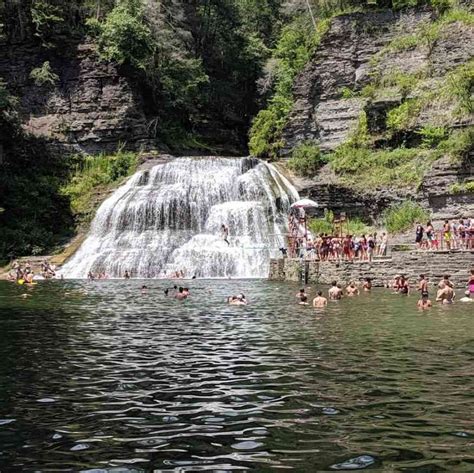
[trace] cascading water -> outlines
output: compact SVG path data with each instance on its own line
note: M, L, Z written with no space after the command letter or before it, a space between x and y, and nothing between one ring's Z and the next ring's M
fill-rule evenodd
M166 277L182 269L187 277L263 277L267 275L270 256L277 256L279 248L285 244L286 217L290 204L299 197L296 190L273 166L253 158L229 158L204 157L200 158L179 158L148 170L138 172L101 205L93 222L88 236L80 248L61 270L65 278L85 278L90 270L94 273L104 272L111 277L121 277L127 269L133 277L143 278ZM229 228L229 245L224 241L221 232L222 223Z

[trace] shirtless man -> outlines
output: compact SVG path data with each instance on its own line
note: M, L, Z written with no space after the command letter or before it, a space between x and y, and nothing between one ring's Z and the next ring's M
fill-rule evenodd
M360 295L360 291L359 290L353 281L352 281L346 289L346 292L347 296L351 297L356 295Z
M229 231L228 227L224 224L222 224L221 227L222 237L225 242L229 245L230 245L230 242L228 241Z
M405 295L409 295L410 291L410 288L407 280L406 280L404 275L401 275L399 279L398 286L398 293L401 294Z
M449 285L443 282L444 283L440 283L441 285L440 289L438 291L436 299L437 302L441 302L444 304L452 304L453 302L454 296L455 294L453 288Z
M422 295L421 299L417 302L417 307L422 310L424 310L432 307L432 304L428 297L428 296L427 292L426 295Z
M174 296L175 299L180 300L184 300L188 297L187 296L184 292L184 288L179 286L178 291Z
M331 287L328 292L329 298L331 300L340 300L342 297L343 293L342 289L338 286L336 281L331 282Z
M444 286L448 286L453 289L454 287L453 283L449 280L450 276L448 275L444 275L442 280L439 282L438 286L440 289L446 287Z
M316 308L324 308L327 304L328 302L326 298L322 296L322 292L320 291L318 291L317 296L314 298L313 303L313 307Z

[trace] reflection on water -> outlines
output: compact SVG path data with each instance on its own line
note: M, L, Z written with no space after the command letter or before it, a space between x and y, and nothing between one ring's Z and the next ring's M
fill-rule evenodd
M31 291L5 282L0 285L0 471L151 471L233 471L250 469L263 472L290 469L298 471L332 471L360 469L417 472L474 472L474 380L474 313L461 303L421 313L415 309L416 297L405 298L379 290L371 295L330 304L323 313L293 304L297 286L259 281L192 281L192 298L183 304L163 296L164 281L148 281L149 294L140 294L141 281L57 282L42 282ZM243 290L252 303L247 307L229 307L223 303L225 296Z

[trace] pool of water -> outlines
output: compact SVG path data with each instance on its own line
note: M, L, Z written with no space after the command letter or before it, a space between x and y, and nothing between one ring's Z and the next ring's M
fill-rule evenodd
M165 281L148 281L149 294L141 295L141 280L94 282L59 281L43 282L31 289L0 281L0 471L182 471L331 471L361 469L388 472L474 472L474 307L459 303L422 312L416 311L416 296L404 297L383 290L332 303L323 312L294 304L297 285L262 281L189 281L192 297L183 304L164 296ZM246 307L228 307L224 301L227 295L243 291L252 303Z

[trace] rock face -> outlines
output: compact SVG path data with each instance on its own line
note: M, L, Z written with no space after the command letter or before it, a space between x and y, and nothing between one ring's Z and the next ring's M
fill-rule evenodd
M370 60L401 32L408 33L413 32L421 22L430 21L431 12L396 13L388 10L374 13L358 13L337 17L332 21L330 29L323 39L315 55L296 80L294 87L295 104L291 113L290 120L283 137L286 143L284 152L288 153L298 142L306 140L317 140L322 150L331 150L344 141L357 122L360 112L364 109L365 100L359 98L347 99L342 98L341 88L347 87L352 90L359 90L370 82L371 65ZM412 63L417 63L417 56L412 58Z
M429 74L430 88L436 90L446 73L474 58L474 27L458 21L444 27L438 38L432 45L420 40L413 48L393 50L387 47L391 41L416 32L433 22L435 15L431 10L416 10L397 12L388 10L369 13L354 13L333 18L329 29L313 57L296 79L294 86L294 104L288 124L283 132L284 147L281 158L287 158L294 147L303 141L314 141L322 151L331 151L348 139L358 122L362 110L366 113L368 129L375 141L384 146L387 112L402 102L400 92L388 84L384 91L369 100L357 94L373 80L373 74L388 76L398 73L415 74ZM468 182L473 179L474 154L470 154L461 165L444 158L436 162L426 176L421 187L410 191L395 189L367 189L356 191L341 183L327 165L311 180L296 182L302 196L308 196L320 204L320 215L326 207L338 214L342 212L370 220L380 216L380 211L391 204L411 197L432 210L434 221L474 213L474 199L472 193L452 193L452 184ZM419 128L427 123L442 123L443 110L428 107L413 127ZM474 116L470 117L448 125L458 127L474 126ZM343 98L343 88L357 93L353 98ZM406 138L419 146L419 135L413 133Z
M147 124L143 109L142 99L135 89L131 81L114 66L98 60L92 44L65 44L60 52L45 51L29 44L13 45L0 45L0 76L8 81L11 93L19 98L19 112L23 128L31 134L50 139L51 146L68 151L93 153L114 151L122 144L131 149L147 149L150 145L147 134ZM49 61L52 70L59 78L55 85L36 85L30 77L31 70L42 66L45 61Z
M294 104L289 123L283 133L285 147L282 154L287 155L295 145L304 140L316 140L323 151L332 150L344 141L355 126L362 110L366 110L372 131L377 131L377 117L384 119L384 112L400 103L401 97L377 98L368 105L367 100L361 97L343 98L342 93L343 87L357 92L370 83L374 73L399 72L413 74L429 70L435 88L438 79L455 67L464 63L474 56L474 28L457 21L443 30L441 37L430 48L422 42L416 48L379 54L393 39L413 33L433 20L433 13L429 11L394 12L387 10L373 13L357 13L339 16L333 19L329 30L312 59L297 78L294 85Z
M460 183L466 183L474 180L474 153L471 153L466 160L460 163L452 163L449 158L443 158L434 163L433 167L425 177L422 186L422 193L433 213L433 219L438 220L467 218L474 215L474 197L472 192L453 192L453 185Z

